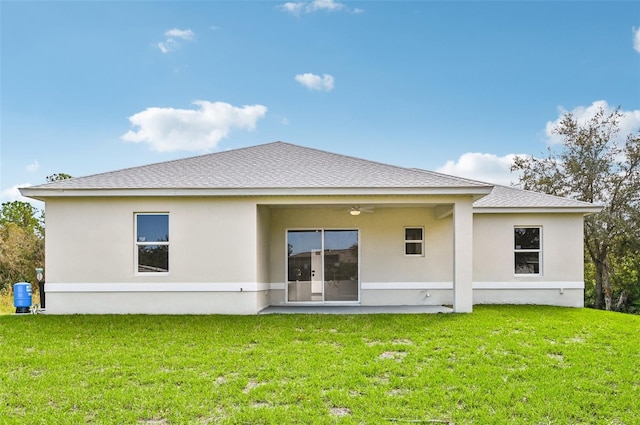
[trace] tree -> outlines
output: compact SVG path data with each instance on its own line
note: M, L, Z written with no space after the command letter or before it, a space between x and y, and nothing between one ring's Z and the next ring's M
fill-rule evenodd
M39 210L26 202L15 201L3 203L0 208L0 290L20 281L33 281L35 277L35 267L44 264L44 245L42 215L38 216Z
M64 173L56 173L46 177L47 182L49 183L62 180L71 179L72 177L71 175Z
M619 108L609 113L601 107L593 117L582 123L571 113L564 114L553 131L563 139L560 152L554 152L550 147L546 157L540 159L532 156L517 157L510 170L522 172L520 183L524 189L533 190L593 203L604 207L602 212L587 216L585 220L585 249L589 259L593 262L595 278L594 304L595 308L613 309L614 283L619 280L615 268L626 263L619 257L625 246L638 246L640 239L638 219L640 219L640 132L630 133L621 145L617 140L621 115Z
M0 226L4 226L8 223L13 223L21 228L39 235L42 235L44 227L43 226L42 216L37 208L26 202L17 201L1 203L0 212Z

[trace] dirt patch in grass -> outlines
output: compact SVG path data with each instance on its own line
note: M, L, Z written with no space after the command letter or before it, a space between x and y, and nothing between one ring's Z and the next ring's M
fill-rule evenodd
M394 360L398 362L400 362L405 358L407 354L406 352L392 351L386 351L379 355L380 360L381 359L389 359Z
M343 417L351 415L351 411L349 408L343 407L334 407L330 409L330 413L332 416L339 417Z
M243 390L243 393L247 394L252 390L259 387L259 386L264 385L254 380L250 380L247 384Z

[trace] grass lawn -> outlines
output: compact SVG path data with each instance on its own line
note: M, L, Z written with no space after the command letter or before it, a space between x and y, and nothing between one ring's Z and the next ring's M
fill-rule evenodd
M41 423L64 424L93 423L144 424L199 423L324 423L367 424L391 423L510 424L640 424L640 317L585 309L523 306L477 306L471 315L375 315L189 316L0 316L0 423Z

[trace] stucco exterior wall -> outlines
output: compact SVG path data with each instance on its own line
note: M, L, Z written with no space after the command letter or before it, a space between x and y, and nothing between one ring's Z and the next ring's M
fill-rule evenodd
M376 198L375 212L352 216L347 211L349 206L335 206L344 199L250 198L50 198L46 204L47 313L254 314L269 305L285 305L286 259L286 231L293 229L358 229L360 241L359 250L360 304L365 305L437 305L454 303L454 214L446 214L447 206L460 201L452 198L434 199L434 203L418 205L407 199L400 205L392 205L396 198ZM484 214L474 213L472 237L461 238L459 244L473 244L472 270L473 304L489 303L546 304L579 307L583 305L583 222L581 214ZM135 213L169 213L170 272L166 274L138 274L135 262ZM542 230L542 273L538 276L514 275L513 229L518 226L540 226ZM405 256L404 251L404 227L424 227L425 256Z
M576 307L584 307L583 214L548 214L474 214L474 304L494 304L498 303L517 304L543 304ZM536 227L541 227L541 273L537 275L516 275L514 269L514 227Z
M258 303L256 295L257 290L268 290L268 286L259 286L258 270L265 277L264 269L257 260L258 254L264 254L264 240L258 248L256 208L255 202L240 198L220 200L201 198L68 198L63 200L51 199L46 202L46 251L47 313L68 312L71 305L78 312L87 310L78 306L80 302L90 304L92 312L109 312L123 308L114 306L110 301L131 307L128 311L134 312L151 308L147 307L132 308L138 302L146 304L155 299L164 299L168 313L175 308L188 313L189 308L173 307L188 304L200 305L200 312L224 312L229 299L222 293L252 291L239 296L238 312L256 311L267 302ZM169 273L138 273L135 261L135 213L169 213ZM212 293L208 298L197 295L200 288L192 288L182 294L174 291L194 283L202 283L204 290ZM84 287L88 284L103 284L105 288L92 286L95 292L75 292L74 283ZM121 284L126 292L107 289ZM155 293L149 297L145 297L147 287ZM212 301L212 296L217 296L215 303L203 304L207 300ZM170 291L161 295L157 285L164 289ZM248 302L252 307L243 307Z
M229 200L218 202L195 198L157 199L85 199L49 200L46 205L46 239L47 281L72 283L103 282L111 283L156 281L171 282L256 282L257 247L256 230L256 203L239 200ZM169 228L170 272L166 275L152 273L136 274L134 220L134 213L169 213Z
M536 282L583 281L583 222L582 215L576 214L474 214L474 282ZM542 259L540 275L514 275L514 227L540 226L542 230Z

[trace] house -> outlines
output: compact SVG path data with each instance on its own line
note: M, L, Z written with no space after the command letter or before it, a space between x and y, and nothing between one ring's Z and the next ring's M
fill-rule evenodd
M471 312L474 304L493 303L536 304L583 307L583 216L601 210L592 204L415 169L403 168L281 142L261 145L22 188L23 195L46 202L46 231L47 313L255 314L268 306L331 305L452 305L455 312Z

